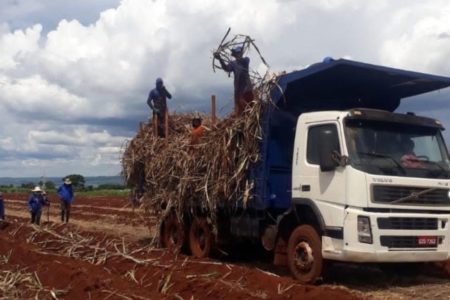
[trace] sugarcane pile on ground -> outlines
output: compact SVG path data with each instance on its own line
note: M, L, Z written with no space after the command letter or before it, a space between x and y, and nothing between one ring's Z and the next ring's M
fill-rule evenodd
M205 120L206 130L199 144L191 145L190 140L190 126L193 114L177 114L170 117L168 138L160 138L155 134L151 124L145 124L138 133L128 144L124 152L122 161L123 173L128 185L134 190L138 190L141 184L144 190L141 200L146 211L156 215L161 218L173 209L177 212L178 218L182 221L184 212L189 211L195 215L196 210L206 214L214 224L215 218L215 212L218 206L232 209L238 205L245 207L251 196L251 184L246 180L249 167L259 159L259 143L261 139L262 131L260 121L261 114L267 103L262 101L254 101L240 117L229 117L218 121L216 125L212 125L210 120ZM196 208L195 212L192 207Z

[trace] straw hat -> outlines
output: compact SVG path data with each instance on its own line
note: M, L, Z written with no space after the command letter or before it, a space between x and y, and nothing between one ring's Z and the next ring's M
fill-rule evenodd
M36 187L32 190L30 191L33 192L42 192L41 188L38 186L34 186Z
M72 184L71 179L70 181L70 177L69 179L68 177L64 179L64 184Z

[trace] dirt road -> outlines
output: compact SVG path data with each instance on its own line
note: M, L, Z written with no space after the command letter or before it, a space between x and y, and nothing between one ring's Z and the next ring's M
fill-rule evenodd
M48 222L45 208L42 218L43 223L40 227L29 225L24 196L7 195L5 200L9 226L0 231L0 299L24 299L37 297L41 299L335 299L450 299L450 284L448 279L430 275L440 270L431 267L419 276L393 274L389 275L374 267L337 265L332 268L331 277L326 283L316 286L304 286L291 279L285 270L273 269L268 261L255 255L240 259L200 260L155 248L151 243L151 232L138 212L133 212L125 198L100 197L78 198L73 207L73 215L69 225L60 224L56 199L51 199L52 203ZM156 220L149 220L154 225Z

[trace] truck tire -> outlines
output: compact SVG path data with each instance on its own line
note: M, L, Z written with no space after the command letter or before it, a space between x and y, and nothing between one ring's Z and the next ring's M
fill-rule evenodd
M163 222L161 229L161 246L175 252L179 252L183 246L185 237L182 225L178 219L175 212L171 212L167 216Z
M300 225L291 234L288 242L287 253L288 266L294 278L303 283L310 284L314 283L321 277L323 266L323 262L321 244L321 240L316 230L311 225Z
M189 242L190 250L193 256L199 258L205 258L209 256L211 251L212 245L212 234L206 218L196 217L193 221L190 227L189 234Z

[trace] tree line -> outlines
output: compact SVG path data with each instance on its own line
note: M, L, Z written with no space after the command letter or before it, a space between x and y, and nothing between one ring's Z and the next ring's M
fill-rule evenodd
M32 189L37 185L46 190L56 190L59 185L63 183L64 178L70 178L72 185L76 191L82 191L105 190L121 190L126 188L125 185L119 184L101 184L95 187L91 185L86 186L86 181L84 176L79 174L71 174L66 176L61 179L61 183L56 183L52 181L46 181L41 179L40 181L36 182L26 182L21 184L20 187L22 189ZM9 189L14 188L13 184L9 185L0 186L0 188Z

